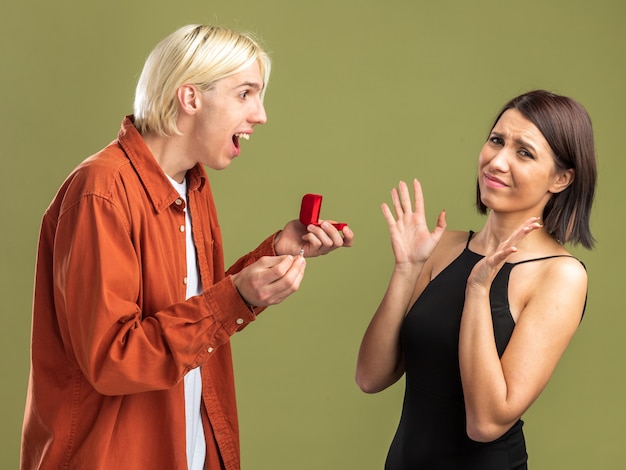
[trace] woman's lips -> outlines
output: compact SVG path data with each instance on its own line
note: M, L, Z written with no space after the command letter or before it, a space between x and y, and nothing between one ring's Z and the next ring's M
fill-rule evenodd
M494 188L498 188L507 187L507 185L503 181L496 177L492 176L488 174L484 174L484 176L485 182L488 187Z

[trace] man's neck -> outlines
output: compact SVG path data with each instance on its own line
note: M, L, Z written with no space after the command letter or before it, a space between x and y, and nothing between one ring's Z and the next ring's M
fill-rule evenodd
M186 174L190 167L181 155L185 155L183 148L183 144L181 136L163 136L153 133L148 133L142 136L147 146L157 162L166 174L177 182L182 183Z

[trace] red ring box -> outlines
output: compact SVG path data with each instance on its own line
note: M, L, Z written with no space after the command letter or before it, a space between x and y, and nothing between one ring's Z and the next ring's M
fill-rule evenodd
M310 193L303 196L301 205L299 221L306 226L311 224L319 226L319 218L322 201L322 196L318 194L312 194ZM333 223L332 225L340 231L348 224L345 223Z

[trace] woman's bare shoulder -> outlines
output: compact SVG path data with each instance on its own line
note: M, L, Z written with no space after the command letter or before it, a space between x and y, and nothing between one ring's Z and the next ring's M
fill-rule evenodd
M539 306L534 309L539 317L554 309L564 312L570 312L578 319L585 303L588 279L585 267L578 259L570 256L556 256L558 257L539 258L537 262L523 263L516 267L512 275L516 278L509 284L512 312L526 310L526 306L532 305Z
M458 257L466 246L469 238L469 231L460 231L446 231L443 235L438 245L431 258L432 267L431 272L431 279L433 278L447 266L457 257Z
M435 251L434 255L437 257L443 254L448 253L452 250L456 249L461 250L466 246L470 235L469 231L452 230L454 231L445 231Z
M570 255L551 258L548 263L544 263L543 280L549 282L553 282L565 285L569 287L581 287L586 286L587 280L587 272L585 266L575 257Z

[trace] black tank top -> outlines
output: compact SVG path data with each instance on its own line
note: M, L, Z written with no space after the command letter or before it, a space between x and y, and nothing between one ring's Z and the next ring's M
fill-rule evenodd
M459 330L465 295L466 282L473 267L483 256L469 250L469 243L474 232L470 232L466 246L462 253L431 281L408 312L401 329L400 336L405 362L406 378L405 395L400 422L386 461L385 470L492 470L527 469L527 457L521 419L498 440L488 443L480 443L470 440L466 433L465 411L458 357ZM519 264L568 255L558 255L521 261L517 263L505 263L493 281L490 296L495 339L499 356L503 354L515 326L508 304L508 284L511 270Z

